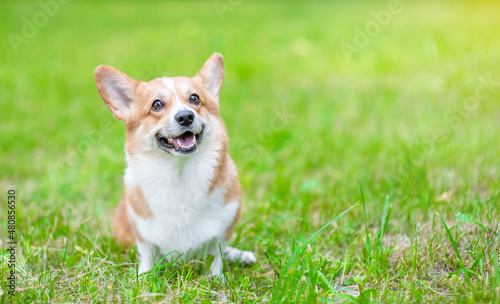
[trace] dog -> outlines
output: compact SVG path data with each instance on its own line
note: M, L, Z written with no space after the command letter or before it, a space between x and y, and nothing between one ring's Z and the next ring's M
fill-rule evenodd
M219 95L224 75L223 56L215 52L204 64L201 70L193 77L162 77L146 82L138 81L110 66L100 65L95 70L95 80L99 95L108 107L115 118L124 121L126 128L125 152L127 165L124 177L124 194L115 212L112 226L114 239L126 245L136 245L139 256L138 273L148 272L162 256L169 260L179 258L183 260L204 259L208 254L214 257L209 271L212 275L223 278L223 255L227 260L248 264L256 263L255 253L226 246L241 215L241 192L236 166L228 154L228 139L226 129L219 112Z

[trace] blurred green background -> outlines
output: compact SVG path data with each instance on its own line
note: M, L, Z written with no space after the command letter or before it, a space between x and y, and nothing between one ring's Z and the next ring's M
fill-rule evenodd
M75 259L67 268L76 267L96 245L102 249L100 257L112 260L124 273L113 285L113 292L129 300L150 289L146 285L137 287L131 297L120 283L128 274L123 264L136 258L116 254L109 236L111 215L122 193L124 125L114 119L97 94L92 74L99 63L113 66L134 78L146 81L162 76L193 76L214 51L224 55L226 75L219 104L230 136L230 153L238 167L245 196L243 218L236 231L235 244L256 251L261 261L252 277L268 273L274 259L285 262L297 240L302 241L335 216L360 200L359 179L364 187L367 219L360 205L349 212L339 224L337 232L317 241L317 259L332 256L331 263L346 263L340 257L351 256L347 277L359 272L383 300L390 296L377 279L369 276L367 255L358 251L363 245L363 226L377 232L385 196L390 195L391 213L386 234L410 236L425 228L429 238L446 235L435 216L438 211L451 223L456 212L468 213L493 228L483 236L490 244L482 260L488 267L498 245L500 90L500 4L495 1L202 1L1 1L0 6L0 181L2 206L8 189L17 190L18 237L23 239L27 273L41 274L62 249L66 237ZM495 293L490 285L465 286L458 281L447 286L447 298L477 288L478 292L463 300L493 301ZM441 297L422 287L401 285L393 290L401 296ZM275 283L271 277L267 286L239 287L254 294L254 299L268 299ZM37 288L24 293L25 299L55 300L58 293L46 298ZM316 292L316 299L330 297L326 284ZM101 298L101 291L86 291L87 300ZM270 257L265 248L273 248L283 256ZM301 300L299 287L288 299ZM20 278L23 286L33 284L29 276ZM308 296L319 282L313 282L303 294ZM45 244L54 247L54 251L36 251ZM6 220L2 214L2 240L6 234ZM412 280L403 269L398 280ZM393 269L398 265L388 262L379 269ZM326 275L333 283L339 276L329 271ZM430 255L420 246L422 261ZM72 283L75 277L69 271L66 279ZM451 259L444 250L443 259ZM429 261L429 268L439 267Z

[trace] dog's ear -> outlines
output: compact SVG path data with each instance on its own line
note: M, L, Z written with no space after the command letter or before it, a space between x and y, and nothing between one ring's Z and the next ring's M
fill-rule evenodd
M131 104L133 101L135 89L139 81L137 81L127 76L127 75L112 67L104 65L101 65L96 68L94 76L95 76L95 80L98 91L101 97L111 111L115 118L125 121L130 113L131 109Z
M223 56L219 53L214 53L204 64L203 68L198 72L197 76L200 76L203 82L211 95L218 101L219 97L219 93L222 85L224 74Z

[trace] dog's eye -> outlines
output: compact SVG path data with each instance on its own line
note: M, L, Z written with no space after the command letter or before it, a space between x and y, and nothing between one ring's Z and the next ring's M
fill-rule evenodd
M160 110L165 106L163 102L162 101L157 99L158 100L155 100L152 104L152 110L154 111L158 111Z
M200 100L198 95L196 94L191 94L189 98L189 102L195 105L199 105L200 104Z

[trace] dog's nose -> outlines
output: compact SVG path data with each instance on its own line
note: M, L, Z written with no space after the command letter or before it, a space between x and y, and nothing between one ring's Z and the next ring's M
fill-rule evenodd
M182 126L187 126L191 125L194 120L194 114L192 111L188 110L184 110L179 112L175 115L175 120Z

